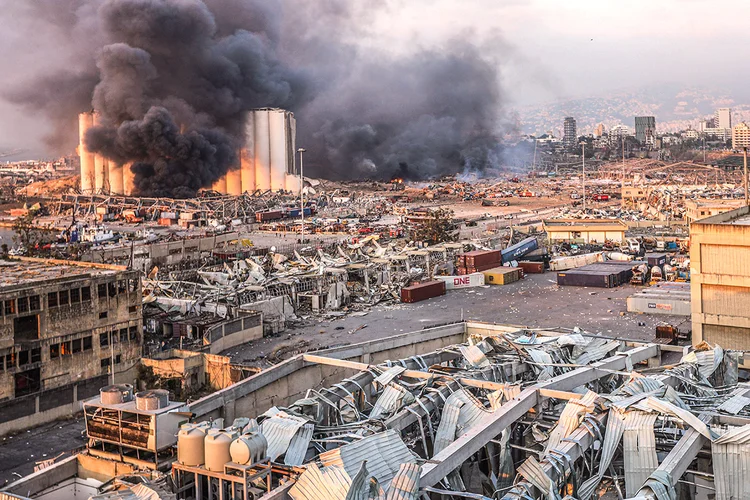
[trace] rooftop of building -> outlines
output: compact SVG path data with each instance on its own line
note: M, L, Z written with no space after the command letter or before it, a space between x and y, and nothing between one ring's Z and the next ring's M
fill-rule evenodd
M740 226L750 226L750 206L744 206L739 208L706 218L694 221L692 224L705 225L722 225L729 226L733 225Z
M739 208L744 205L744 199L712 199L704 198L702 199L688 200L685 202L686 206L695 208L708 207L724 207L731 206Z
M61 260L16 257L9 260L0 260L0 290L7 287L37 283L61 279L82 278L94 276L113 275L120 271L127 270L122 266L105 265Z
M548 219L543 221L544 227L550 229L569 230L569 228L584 228L582 227L600 229L609 228L626 230L629 227L625 223L619 220L603 219Z

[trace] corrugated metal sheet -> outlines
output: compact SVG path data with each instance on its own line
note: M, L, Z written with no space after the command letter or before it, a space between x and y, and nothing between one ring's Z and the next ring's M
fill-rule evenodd
M544 471L538 461L531 455L518 468L518 473L522 476L534 486L546 495L550 499L556 498L554 491L554 485L551 479Z
M574 360L575 363L581 365L587 365L604 358L606 356L612 351L620 347L620 342L616 340L598 339L593 339L586 347L584 352Z
M730 398L723 402L717 409L724 412L734 415L736 415L746 406L750 404L750 398L743 396L747 390L743 388L734 391Z
M735 428L728 431L714 427L715 433L724 433L711 444L714 479L714 485L716 489L716 500L733 500L750 498L750 475L746 472L750 471L750 424L742 427Z
M723 349L718 345L713 348L703 351L693 351L684 356L680 361L684 363L696 363L700 372L704 377L709 377L718 367L723 359Z
M450 399L444 404L438 429L436 433L433 448L433 455L437 454L454 441L461 407L466 403L457 399L451 400Z
M531 356L532 360L538 364L533 368L539 373L538 380L542 381L551 379L554 374L553 360L550 354L544 351L537 349L526 349L527 353Z
M308 465L306 471L300 475L296 482L289 490L289 495L295 500L345 500L346 496L351 484L351 478L343 468L338 466L328 467L321 469L313 462Z
M477 368L480 368L490 366L490 362L480 348L476 346L459 346L459 349L462 355L470 366Z
M389 368L380 375L373 380L379 383L383 386L387 385L393 380L404 372L406 368L402 366L394 366Z
M399 434L394 429L369 436L361 440L321 454L319 458L326 467L338 465L342 466L351 477L357 473L362 462L367 460L368 469L385 489L399 469L400 465L404 463L416 463L416 459L401 439Z
M709 440L713 440L715 437L705 423L689 411L678 407L671 403L650 396L645 403L649 408L665 414L671 414L681 419L703 435Z
M275 414L269 418L265 419L260 426L260 432L266 439L268 443L268 448L267 452L270 459L274 461L281 455L286 452L292 439L300 428L309 421L296 416L290 415L285 412L277 410Z
M657 415L635 410L626 413L624 423L625 427L623 437L623 453L626 489L626 495L632 499L651 474L659 466L656 451L654 428Z
M597 474L593 475L580 486L578 492L578 500L589 500L593 495L596 489L610 465L621 440L625 429L625 423L619 411L614 410L610 410L608 414L607 421L599 466Z
M557 424L551 432L545 450L545 455L552 450L557 449L562 439L569 436L580 424L582 416L593 411L595 399L599 396L592 391L588 391L582 398L569 400L563 409Z
M394 384L388 384L385 388L377 400L370 414L370 418L382 418L390 415L402 407L412 403L416 400L412 394L401 386Z
M346 500L370 500L382 497L383 493L382 489L377 481L368 471L366 467L366 462L363 462L358 472L352 480L350 488L346 496Z
M415 500L418 498L419 486L419 480L421 471L421 467L416 464L408 463L401 465L398 472L392 481L384 500Z
M302 465L308 449L309 444L313 436L314 424L308 423L302 426L296 433L292 439L285 454L284 464L289 465Z

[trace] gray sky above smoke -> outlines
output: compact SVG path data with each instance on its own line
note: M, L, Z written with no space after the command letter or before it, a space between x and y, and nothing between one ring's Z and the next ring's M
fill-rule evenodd
M598 0L502 0L391 0L386 9L370 9L370 1L348 0L359 13L358 27L344 34L349 40L395 53L411 52L416 47L438 47L467 28L476 31L478 37L490 39L497 30L512 50L503 51L502 78L511 105L529 104L562 98L604 94L610 90L669 81L692 85L719 85L731 92L747 92L741 85L749 72L736 62L744 60L749 35L743 22L750 13L750 3L742 0L720 0L713 2L693 0L634 0L627 2L609 2ZM0 90L25 79L42 68L65 67L68 61L54 56L56 48L71 36L63 30L42 32L39 28L44 20L19 15L26 2L3 0L0 12L0 45L4 49L0 64ZM0 102L0 145L7 147L25 147L42 153L42 137L50 126L48 117L23 111L5 102ZM58 0L56 9L49 12L49 18L63 17L69 0ZM336 2L311 2L330 5L334 14ZM298 16L306 14L303 3ZM293 29L295 25L285 25L283 29ZM347 31L345 24L335 29Z

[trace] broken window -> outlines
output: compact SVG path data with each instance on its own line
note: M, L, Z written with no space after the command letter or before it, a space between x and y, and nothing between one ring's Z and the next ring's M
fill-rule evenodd
M29 297L29 307L31 311L37 311L41 309L40 302L40 296L38 295L34 295Z
M120 364L121 362L121 355L119 354L118 353L115 357L115 364Z
M70 290L70 300L71 304L78 303L80 302L80 289L76 288Z
M122 328L119 330L119 334L120 342L124 343L128 341L128 329L126 328Z
M15 397L19 397L25 395L37 392L41 389L41 384L40 369L36 368L15 375Z
M48 347L50 347L50 359L55 359L59 357L60 355L60 344L52 344Z
M113 282L109 283L108 284L108 293L110 297L115 297L117 294L117 288L115 283Z
M39 340L39 314L14 318L14 343L18 344L24 341Z
M85 351L93 349L92 348L92 344L93 344L92 340L92 336L87 336L82 339L83 350Z
M111 335L111 338L112 344L118 344L119 342L119 336L117 331L113 331Z
M12 300L6 300L4 301L4 305L5 315L12 315L16 313L15 300L11 299Z
M127 292L127 281L125 280L118 280L117 283L118 290L118 294L122 294Z
M91 300L91 288L89 287L85 287L81 288L81 299L84 303Z
M129 313L136 313L137 311L137 306L134 305L129 307Z
M128 282L128 291L131 292L135 292L138 288L138 279L129 279Z
M102 358L100 361L100 366L103 368L105 368L111 365L111 358L107 357L108 358Z
M29 364L30 360L29 351L25 350L19 353L18 358L18 363L19 367L25 366L25 365Z
M72 349L72 353L77 353L82 351L82 339L73 339L71 345Z
M6 355L5 358L5 364L8 370L9 369L15 367L16 361L16 359L15 352L11 352Z
M138 337L137 330L137 326L131 326L129 329L129 337L131 341L137 341Z
M51 292L49 293L48 294L48 308L53 308L58 306L58 296L57 292Z
M59 305L68 305L69 303L69 294L68 290L60 290L59 293Z
M41 348L39 347L40 348L35 348L31 350L31 363L36 363L41 362Z
M71 355L72 353L72 348L70 340L65 342L61 343L61 354L62 356Z
M104 347L109 346L109 334L107 333L103 333L99 335L100 339L100 347Z
M29 305L28 298L26 297L21 297L17 299L17 309L19 313L24 313L29 311Z
M99 298L103 298L107 296L107 285L106 283L102 283L97 285L97 293Z
M105 311L99 313L99 319L106 319L108 315L109 314Z

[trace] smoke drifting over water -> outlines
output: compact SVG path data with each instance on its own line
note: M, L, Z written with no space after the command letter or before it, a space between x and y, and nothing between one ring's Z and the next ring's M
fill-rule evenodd
M262 107L280 107L296 112L299 145L307 148L306 173L333 179L389 178L395 175L416 179L496 165L499 152L495 136L503 130L500 116L502 103L497 63L486 57L482 49L466 41L447 40L443 49L419 49L403 56L393 56L346 41L360 24L354 3L338 0L324 2L239 0L33 0L25 11L28 16L42 16L48 33L63 38L57 57L71 59L71 68L63 73L34 75L33 80L3 93L9 100L46 113L57 125L53 145L70 150L75 142L75 130L70 130L77 113L95 108L101 115L101 124L86 136L89 149L121 163L132 162L137 192L144 195L192 196L200 188L209 187L237 162L245 111Z

